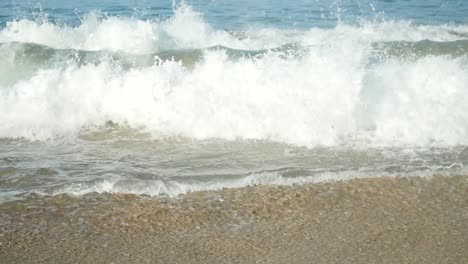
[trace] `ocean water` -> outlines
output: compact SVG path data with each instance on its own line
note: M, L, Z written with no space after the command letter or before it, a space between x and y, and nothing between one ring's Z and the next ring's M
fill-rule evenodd
M463 0L305 0L291 1L269 0L201 0L67 1L51 0L35 1L5 0L0 3L0 202L22 199L37 195L104 193L130 193L142 195L174 197L188 192L266 184L288 185L365 177L420 176L467 174L468 157L468 2Z

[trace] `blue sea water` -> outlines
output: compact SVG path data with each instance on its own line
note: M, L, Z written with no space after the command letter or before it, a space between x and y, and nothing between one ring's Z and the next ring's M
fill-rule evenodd
M281 1L277 0L190 0L173 2L169 0L37 1L4 0L0 4L0 201L22 199L31 195L80 194L103 192L174 196L189 192L263 184L299 184L327 180L388 176L420 176L465 174L468 159L468 2L461 0L337 0L333 1L315 0Z
M356 23L364 19L408 20L418 24L468 24L468 3L463 0L368 0L303 0L293 1L271 0L208 0L188 0L184 2L203 14L209 24L217 28L228 29L236 29L250 27L274 27L291 28L334 27L338 21L348 23ZM9 21L20 18L29 18L46 15L52 20L73 25L79 24L82 16L90 12L98 10L107 15L112 16L133 17L146 20L166 19L172 16L173 8L171 0L136 0L128 1L110 0L96 1L92 0L72 1L48 0L5 0L0 6L0 21L3 26Z

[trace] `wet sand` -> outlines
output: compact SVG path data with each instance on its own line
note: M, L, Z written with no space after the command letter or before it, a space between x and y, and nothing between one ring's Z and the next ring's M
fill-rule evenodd
M211 192L192 193L176 199L141 197L130 195L89 195L81 197L56 196L47 198L33 197L26 201L8 203L0 205L0 263L7 263L468 263L468 176L440 177L427 178L385 178L363 179L288 187L260 186Z

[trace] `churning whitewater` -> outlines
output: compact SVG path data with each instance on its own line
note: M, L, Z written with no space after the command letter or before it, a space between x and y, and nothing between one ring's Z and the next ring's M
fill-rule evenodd
M376 176L452 174L463 172L468 159L468 61L468 26L461 24L426 25L404 20L362 20L355 24L338 21L335 27L284 28L278 27L246 27L236 30L224 30L210 25L201 13L183 3L174 8L174 14L170 18L147 20L131 17L107 15L96 11L85 14L76 25L56 22L45 15L38 19L14 19L6 22L0 33L0 147L4 150L0 157L1 200L33 193L45 194L103 192L116 192L174 196L185 192L262 184L297 184L328 179Z
M79 26L56 25L47 21L16 20L9 22L0 33L0 119L2 123L0 137L44 140L76 135L81 129L103 125L107 120L147 131L157 136L180 136L198 139L218 138L225 139L265 139L310 147L346 144L358 140L377 145L409 144L413 145L440 144L454 145L468 143L468 97L467 26L415 26L408 22L365 22L356 26L340 24L331 29L314 28L307 30L253 29L242 32L230 32L214 29L203 20L203 16L183 4L170 19L158 22L116 17L103 17L96 13L87 14Z

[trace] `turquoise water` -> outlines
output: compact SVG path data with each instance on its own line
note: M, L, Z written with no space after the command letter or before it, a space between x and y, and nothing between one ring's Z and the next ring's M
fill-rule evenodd
M420 176L465 174L468 161L468 2L464 1L278 1L142 1L3 1L0 5L0 202L32 195L81 194L92 192L131 193L156 196L175 196L188 192L263 184L299 184L327 180L383 176Z

